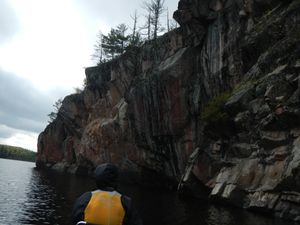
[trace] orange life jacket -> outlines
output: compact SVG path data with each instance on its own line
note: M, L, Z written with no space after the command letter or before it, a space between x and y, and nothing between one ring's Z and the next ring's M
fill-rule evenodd
M115 191L110 192L106 191L97 190L97 191L92 192L92 196L84 212L84 220L85 222L97 225L122 225L125 215L125 210L122 204L121 199L121 194Z

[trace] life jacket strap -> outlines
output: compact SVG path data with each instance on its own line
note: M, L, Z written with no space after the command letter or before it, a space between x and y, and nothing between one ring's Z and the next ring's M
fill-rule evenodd
M85 221L80 221L75 225L96 225L94 224L88 223Z

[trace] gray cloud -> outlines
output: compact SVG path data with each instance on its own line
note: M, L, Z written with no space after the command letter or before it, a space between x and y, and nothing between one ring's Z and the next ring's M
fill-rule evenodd
M11 113L9 114L5 113L4 115L0 117L0 124L4 124L9 127L21 130L34 132L38 133L42 131L45 127L45 121L39 121L30 119L25 117L19 116L16 117L16 115Z
M55 96L42 92L34 87L31 83L24 79L16 76L10 73L4 71L0 69L0 124L2 124L12 128L34 132L40 133L45 127L48 119L47 115L53 110L52 106L55 101Z
M107 24L113 24L118 25L116 24L124 23L131 26L132 20L129 15L133 15L135 10L137 10L140 16L140 20L143 20L142 15L146 13L142 6L144 1L138 0L127 0L129 1L121 0L113 0L109 1L89 0L90 1L83 0L74 0L79 6L86 14L93 18L99 18ZM165 7L168 7L170 10L170 17L172 16L172 12L176 10L178 2L177 0L165 0Z
M125 20L126 20L127 17L130 18L130 15L128 15L128 11L132 10L132 13L139 5L140 1L132 1L134 0L129 1L119 0L109 1L89 0L91 1L81 0L76 0L76 1L80 6L80 8L86 12L86 14L91 16L91 17L104 19L107 24L120 23ZM127 10L124 10L124 4L125 5L125 9Z
M38 133L42 131L47 124L48 119L47 115L53 110L53 104L60 96L63 97L67 94L64 90L54 90L50 93L43 92L38 89L31 83L27 80L19 77L11 73L4 71L0 68L0 139L10 137L16 132L16 129L26 131ZM130 1L120 0L103 1L95 0L74 0L84 15L93 21L99 19L110 26L114 26L120 23L133 24L130 15L137 9L142 21L142 15L145 13L141 6L143 1L139 0L128 0ZM0 0L0 46L4 41L9 41L13 36L17 34L20 25L17 17L14 11L11 7L8 0ZM176 9L178 0L166 0L166 5L172 12Z
M15 130L11 128L0 124L0 140L1 138L5 139L11 137L15 132Z
M17 32L19 27L19 22L17 17L15 13L11 7L10 6L7 0L1 0L0 3L0 33L1 31L0 38L0 44L8 40L14 36Z

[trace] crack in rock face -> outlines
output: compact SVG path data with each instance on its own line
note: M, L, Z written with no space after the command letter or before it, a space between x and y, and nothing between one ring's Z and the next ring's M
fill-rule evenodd
M56 119L46 127L39 137L38 146L37 166L73 173L88 174L100 163L110 162L116 164L124 171L130 171L140 180L150 186L174 188L178 185L179 190L187 190L194 195L209 198L215 201L259 211L290 220L300 221L300 58L300 0L180 0L173 17L181 26L154 40L145 42L141 47L129 49L121 56L111 61L86 69L86 85L82 92L65 97Z

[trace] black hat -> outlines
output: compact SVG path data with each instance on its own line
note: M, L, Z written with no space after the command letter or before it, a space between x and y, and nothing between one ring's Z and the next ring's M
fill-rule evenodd
M109 187L115 187L118 176L118 168L114 165L110 163L106 163L98 166L96 168L94 172L94 176L98 188Z

